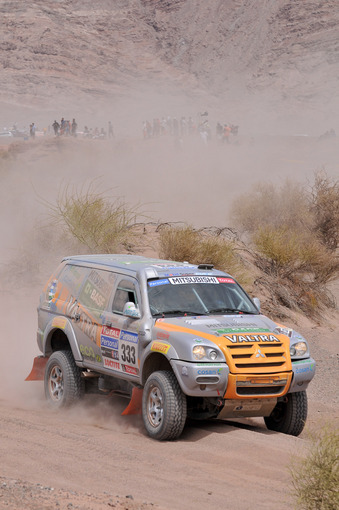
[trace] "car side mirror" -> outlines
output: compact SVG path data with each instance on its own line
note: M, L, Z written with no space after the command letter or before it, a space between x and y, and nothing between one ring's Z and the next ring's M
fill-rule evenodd
M255 305L258 309L260 312L260 305L261 307L260 299L256 297L255 298L254 296L253 301Z
M141 315L138 308L136 307L135 303L131 302L127 302L124 306L123 311L123 315L132 318L138 319L142 316Z

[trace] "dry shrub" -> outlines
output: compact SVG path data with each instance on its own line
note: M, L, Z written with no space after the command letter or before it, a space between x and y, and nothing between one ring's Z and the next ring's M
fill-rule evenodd
M336 304L334 299L326 287L328 282L338 277L339 271L339 259L309 232L302 233L290 230L285 227L276 228L266 227L259 230L253 237L254 244L257 251L256 258L256 264L267 276L261 279L261 286L266 288L275 309L281 305L293 310L301 311L310 316L317 317L322 309L335 308Z
M323 243L331 250L335 251L339 245L339 181L335 181L330 179L323 170L322 171L316 172L314 185L311 190L311 210L314 216L314 230L319 236Z
M248 283L249 277L244 265L237 252L237 247L234 242L202 231L196 230L191 226L174 227L170 226L160 230L160 256L166 259L177 261L187 261L194 264L207 263L213 264L217 268L233 275L243 284Z
M337 510L339 507L339 433L337 428L326 425L321 431L312 434L310 444L307 455L303 458L294 459L291 466L290 471L292 477L293 493L296 503L296 508L306 510Z
M280 188L276 188L273 184L267 183L257 183L251 192L242 195L235 199L232 205L231 218L234 225L242 232L253 234L259 229L266 226L277 227L283 225L287 228L292 228L296 230L303 230L311 228L313 219L309 206L309 200L307 194L301 185L287 179Z
M191 226L184 226L182 227L165 227L160 230L160 257L175 261L187 261L192 262L192 260L196 255L196 251L199 241L199 233Z
M268 276L262 279L261 285L271 286L267 290L273 301L287 307L315 316L326 306L335 307L335 302L325 285L339 276L339 260L334 250L337 246L339 234L339 183L331 181L324 172L315 175L315 183L311 193L300 185L287 180L281 187L276 188L269 184L256 185L252 192L239 198L234 202L232 215L236 224L241 230L249 235L249 243L253 245L256 251L255 264Z
M339 259L329 250L310 232L300 232L290 229L285 226L275 228L268 226L260 229L253 235L253 241L255 246L259 253L267 259L267 266L272 274L278 275L284 277L296 278L297 274L299 279L309 281L314 281L324 284L336 278L339 273ZM304 273L304 279L299 275Z
M113 253L122 247L131 249L135 235L133 229L140 214L139 207L130 207L120 198L112 198L101 192L94 191L92 182L87 188L78 190L67 186L60 192L55 205L48 204L53 220L63 226L67 234L70 234L93 253Z

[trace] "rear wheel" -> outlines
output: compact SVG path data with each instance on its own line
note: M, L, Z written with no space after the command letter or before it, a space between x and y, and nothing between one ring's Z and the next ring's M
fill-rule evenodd
M305 391L301 391L303 392L291 393L286 396L287 401L282 401L277 403L270 416L263 418L268 429L295 436L300 435L306 423L308 407L307 400L307 395Z
M71 350L61 350L53 353L50 357L46 365L44 383L46 397L49 404L55 408L67 407L75 403L84 393L84 382L81 369L76 366Z
M142 410L143 419L146 430L150 437L160 440L172 440L178 438L182 432L186 421L187 409L186 397L183 393L175 376L171 371L158 371L150 375L146 382L143 393Z

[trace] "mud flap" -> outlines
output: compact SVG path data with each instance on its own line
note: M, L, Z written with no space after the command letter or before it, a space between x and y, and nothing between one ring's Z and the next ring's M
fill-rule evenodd
M37 381L44 380L44 377L46 364L49 358L47 357L42 356L38 356L34 358L33 366L31 371L29 375L26 377L25 381Z
M142 408L142 399L143 389L134 387L132 391L132 394L131 399L128 405L125 409L121 414L124 415L132 415L141 414Z

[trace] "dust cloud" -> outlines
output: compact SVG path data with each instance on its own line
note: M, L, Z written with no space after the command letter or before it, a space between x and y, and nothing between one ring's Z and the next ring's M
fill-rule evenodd
M107 129L108 120L112 121L115 135L113 139L86 139L80 134L75 138L55 138L52 133L19 143L14 158L1 159L0 176L0 222L1 234L0 301L2 321L0 376L0 397L18 405L37 407L43 403L42 383L24 383L31 368L34 356L39 354L36 342L37 317L36 310L40 292L46 280L64 255L74 254L78 247L66 242L56 225L51 223L50 206L55 204L58 196L66 186L79 190L86 189L93 183L98 191L121 198L133 207L139 206L142 221L169 222L184 222L197 227L210 226L229 227L229 215L233 199L250 190L254 183L264 181L279 185L287 178L304 183L311 182L315 171L324 166L330 176L338 176L339 168L336 140L319 140L320 133L300 132L303 123L298 119L284 132L283 122L271 115L269 124L265 123L269 108L260 103L251 109L251 104L237 108L229 102L218 109L218 100L213 97L207 99L195 92L191 97L150 93L143 95L140 90L133 99L123 98L120 103L77 104L65 101L64 109L56 111L40 109L35 111L4 108L4 117L9 124L17 122L20 127L34 121L40 130L51 125L55 119L76 117L79 132L86 126ZM177 138L167 135L143 139L142 130L143 121L159 118L192 118L196 126L201 120L200 114L208 110L208 121L211 131L211 140L205 143L198 133ZM222 143L216 139L215 129L217 122L239 124L239 135L231 138L230 144ZM102 408L97 406L95 416L101 416ZM256 125L254 119L260 115L260 121Z

